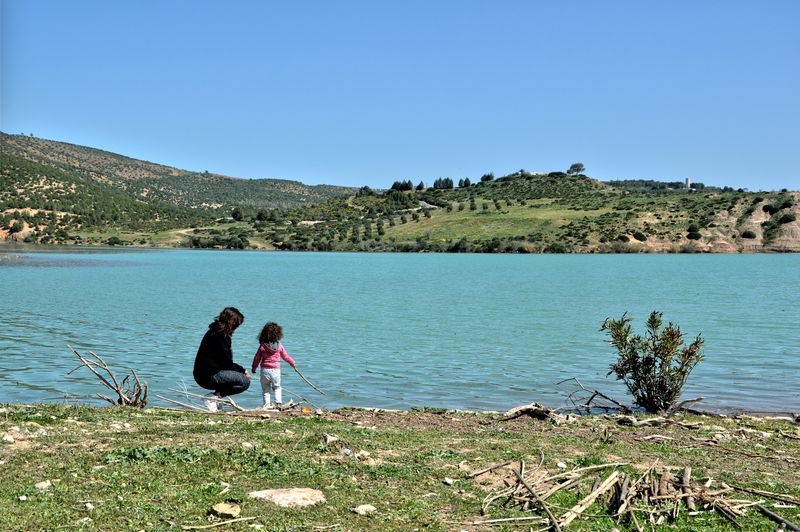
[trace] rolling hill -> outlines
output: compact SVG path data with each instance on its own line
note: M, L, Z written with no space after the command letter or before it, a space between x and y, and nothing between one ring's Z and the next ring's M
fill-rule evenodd
M3 155L26 160L44 167L59 170L59 176L69 175L73 178L119 190L131 197L146 202L156 201L183 207L198 208L229 209L236 205L258 208L288 207L321 202L333 197L352 194L356 189L326 185L308 186L296 181L273 179L242 179L206 172L193 172L127 157L98 149L22 135L10 135L0 132L0 149Z
M678 188L671 182L629 181L601 182L581 174L516 172L499 178L487 173L474 184L465 179L455 188L451 179L437 178L435 188L412 187L410 182L397 182L387 191L325 186L310 187L294 181L237 179L215 174L191 172L93 149L30 137L1 134L0 238L31 242L302 250L564 253L670 252L800 252L799 192L755 192L699 186L694 189Z

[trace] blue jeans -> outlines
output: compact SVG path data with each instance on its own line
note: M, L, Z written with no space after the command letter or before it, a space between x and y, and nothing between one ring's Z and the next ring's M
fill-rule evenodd
M250 380L243 373L233 370L223 370L218 372L206 381L197 383L203 388L217 392L222 397L238 394L247 390L250 385Z

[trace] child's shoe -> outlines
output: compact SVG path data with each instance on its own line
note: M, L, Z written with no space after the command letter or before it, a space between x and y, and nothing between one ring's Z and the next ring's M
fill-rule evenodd
M283 410L282 409L282 403L275 403L275 409L277 409L279 411Z
M270 403L265 403L262 407L263 410L272 410L274 407L274 405Z

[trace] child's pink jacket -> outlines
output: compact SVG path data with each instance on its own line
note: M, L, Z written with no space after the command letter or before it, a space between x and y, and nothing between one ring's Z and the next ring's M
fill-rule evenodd
M280 359L285 360L290 366L295 367L295 362L288 354L281 343L272 344L273 347L266 343L262 343L256 352L252 364L252 371L254 374L259 366L266 369L276 369L280 367Z

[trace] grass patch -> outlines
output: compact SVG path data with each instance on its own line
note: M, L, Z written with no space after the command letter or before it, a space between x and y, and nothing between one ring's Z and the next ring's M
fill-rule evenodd
M229 527L233 530L248 530L253 522L272 530L324 526L358 530L473 529L472 521L488 518L522 516L519 509L493 507L490 516L480 516L481 500L503 482L500 472L469 478L469 473L506 460L525 460L529 467L558 472L560 462L570 468L625 461L624 471L635 475L657 460L665 467L692 466L696 476L707 475L719 480L800 497L800 473L792 459L800 460L800 441L780 436L779 431L795 434L796 427L789 422L688 417L684 420L704 422L698 431L679 427L639 428L618 426L612 419L585 416L570 424L558 426L526 418L506 422L484 415L440 411L376 412L341 410L318 416L241 417L182 413L160 410L8 405L0 408L0 433L13 435L15 442L0 445L0 520L6 529L52 529L71 526L92 529L164 529L211 523L208 511L213 504L230 500L240 503L243 516L258 519ZM304 509L286 509L247 497L249 491L288 487L305 487L323 490L327 503ZM728 530L728 522L712 513L690 518L683 511L670 530ZM615 523L609 517L575 521L570 530L632 530L632 523ZM559 492L549 503L559 515L586 495L591 485L578 485L574 491ZM774 524L752 511L740 521L746 529L772 529ZM360 504L374 504L378 512L368 516L357 515L349 509ZM697 445L697 439L714 440L714 434L725 434L725 440L713 446ZM797 523L800 509L775 509ZM596 503L586 513L599 516L606 510ZM324 445L322 433L335 434L339 440ZM654 433L673 439L663 441L642 439ZM48 479L52 486L39 491L34 484Z

